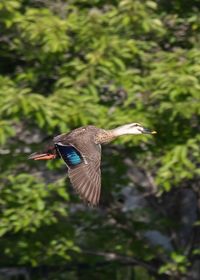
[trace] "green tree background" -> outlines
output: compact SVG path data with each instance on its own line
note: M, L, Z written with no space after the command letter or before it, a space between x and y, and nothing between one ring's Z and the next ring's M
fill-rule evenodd
M196 0L143 0L53 0L0 0L0 170L0 279L27 279L80 280L94 279L141 280L171 279L200 280L200 221L199 217L200 195L200 123L200 2ZM84 205L74 193L67 179L66 168L62 161L34 162L26 160L29 154L44 148L53 136L86 124L93 124L99 127L110 128L130 122L138 122L158 131L157 137L131 136L123 137L103 148L102 169L102 194L100 207L92 209Z

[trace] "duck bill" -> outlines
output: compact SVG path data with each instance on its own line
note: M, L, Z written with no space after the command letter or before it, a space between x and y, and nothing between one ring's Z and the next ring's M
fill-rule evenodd
M33 153L35 154L31 154L28 158L28 159L37 160L48 160L53 159L57 156L53 154L42 153L44 154Z
M144 128L142 132L144 134L155 134L158 132L154 131L153 131L147 128Z

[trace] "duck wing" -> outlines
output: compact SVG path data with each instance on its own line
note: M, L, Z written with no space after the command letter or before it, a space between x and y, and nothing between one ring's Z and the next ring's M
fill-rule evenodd
M83 200L87 201L90 205L94 206L98 205L100 197L101 185L101 173L100 169L101 155L101 146L96 144L91 141L87 141L87 143L83 140L81 144L77 143L66 143L66 140L64 144L60 142L55 143L56 148L58 152L61 157L65 162L68 168L68 175L72 185L75 190L80 196Z

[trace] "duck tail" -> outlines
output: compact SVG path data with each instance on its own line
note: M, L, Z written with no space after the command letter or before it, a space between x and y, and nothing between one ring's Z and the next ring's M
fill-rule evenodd
M36 152L32 154L28 157L28 159L37 160L48 160L55 159L57 157L57 153L55 148L52 148L50 149L46 152L42 153Z

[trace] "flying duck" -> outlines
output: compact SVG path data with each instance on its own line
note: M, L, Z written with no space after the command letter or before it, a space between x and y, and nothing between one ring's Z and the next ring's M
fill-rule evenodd
M101 187L101 173L100 169L101 155L101 144L109 142L122 135L133 134L135 135L140 134L155 134L156 132L148 129L137 123L131 123L109 130L102 129L91 125L78 128L68 133L66 133L56 136L53 140L54 145L45 152L43 153L35 153L30 155L28 159L39 160L46 160L58 158L62 158L68 169L68 175L72 185L81 198L89 203L90 205L95 206L99 203Z

